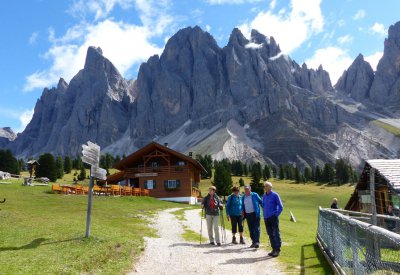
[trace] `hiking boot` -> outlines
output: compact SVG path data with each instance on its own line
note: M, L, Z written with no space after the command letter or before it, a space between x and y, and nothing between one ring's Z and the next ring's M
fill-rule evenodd
M259 243L255 243L254 248L257 248L255 249L259 248Z
M250 248L254 248L255 247L255 243L252 243L250 247Z
M210 245L215 245L215 242L210 242Z
M232 239L232 244L238 244L238 243L235 236L233 236Z
M275 250L273 250L267 254L269 255L267 256L272 256L274 254Z
M280 255L280 251L279 250L275 250L272 254L271 256L274 257L278 257Z
M217 246L221 246L221 243L217 243Z
M240 239L240 244L245 244L244 238L241 236Z

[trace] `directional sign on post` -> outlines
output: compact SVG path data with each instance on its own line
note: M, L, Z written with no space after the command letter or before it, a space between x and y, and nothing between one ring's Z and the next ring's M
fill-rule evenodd
M87 144L82 145L82 162L91 165L91 172L88 199L87 219L86 224L86 237L90 237L90 226L91 216L92 200L94 181L94 177L102 180L106 180L106 170L99 168L100 154L100 146L89 141L88 140Z
M106 180L107 176L106 178L107 171L104 169L98 167L92 166L91 169L91 176L101 180Z

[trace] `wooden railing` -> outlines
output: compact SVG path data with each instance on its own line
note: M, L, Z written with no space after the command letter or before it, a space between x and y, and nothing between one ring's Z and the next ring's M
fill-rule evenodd
M132 174L130 175L139 174L144 174L155 173L160 174L177 173L188 172L189 170L187 165L181 165L183 166L178 165L175 165L171 166L167 166L149 167L145 167L129 168L125 169L125 174Z

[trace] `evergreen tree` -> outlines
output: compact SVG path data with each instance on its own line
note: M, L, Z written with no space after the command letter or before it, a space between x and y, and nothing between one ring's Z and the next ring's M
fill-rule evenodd
M324 181L322 179L322 173L321 168L317 165L315 169L315 176L314 181L316 182L320 182Z
M67 155L64 159L64 172L67 174L71 173L72 169L72 161L70 157L68 156Z
M278 175L277 171L277 168L274 164L272 167L272 174L273 178L277 178L277 173Z
M243 163L243 173L247 178L248 174L248 167L246 163Z
M38 161L39 163L40 164L36 166L36 177L45 177L49 178L50 181L55 182L57 179L57 170L56 163L52 154L48 153L47 153L40 156Z
M312 180L312 171L309 167L305 167L304 172L304 182L307 182Z
M59 179L63 178L64 174L64 165L63 160L61 156L58 156L56 159L56 164L57 178Z
M347 162L342 159L337 159L335 165L336 175L336 179L339 184L348 183L351 177L352 169L350 165Z
M239 186L242 186L240 187L244 186L245 183L242 177L241 179L240 177L239 182Z
M230 194L231 193L232 185L232 180L231 173L227 166L225 165L221 162L222 163L217 163L215 167L214 180L214 185L216 186L217 192L218 194L222 196L226 196Z
M18 160L15 158L10 150L0 150L0 171L7 172L11 174L19 174L20 172L20 167Z
M285 175L284 168L282 164L280 164L279 167L279 179L281 180L285 179Z
M267 165L265 165L263 171L263 176L264 180L269 180L267 179L271 178L271 171L269 166Z
M200 155L196 155L195 158L205 169L207 171L201 173L201 177L205 179L206 178L211 178L212 176L212 169L213 161L211 155L206 155L204 156Z
M80 174L78 176L78 180L81 181L85 179L86 179L86 170L84 166L82 165L80 169Z
M260 181L262 176L261 165L259 162L252 164L252 174L251 185L252 191L257 193L260 195L262 195L264 191L263 185Z
M116 155L114 160L114 164L120 162L121 160L120 156L118 155Z
M329 183L333 182L335 177L335 173L334 169L331 164L327 163L324 166L322 173L322 182Z
M301 175L299 170L296 166L294 169L294 181L295 179L296 183L300 183L301 181L302 176Z

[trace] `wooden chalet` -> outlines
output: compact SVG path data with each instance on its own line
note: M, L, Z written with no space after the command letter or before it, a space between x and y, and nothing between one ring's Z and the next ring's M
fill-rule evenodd
M151 143L138 150L112 166L121 171L107 177L107 184L116 184L138 188L147 189L150 196L164 200L182 202L193 204L197 203L197 198L202 197L198 188L201 177L201 172L205 171L202 165L197 161L191 157L178 152L166 146L161 145L155 142Z
M373 160L367 160L359 180L356 186L355 190L345 208L347 210L369 213L371 213L370 175L371 168L375 168L375 197L377 214L384 214L389 204L393 205L396 212L398 212L400 207L400 159L388 160L377 159Z

